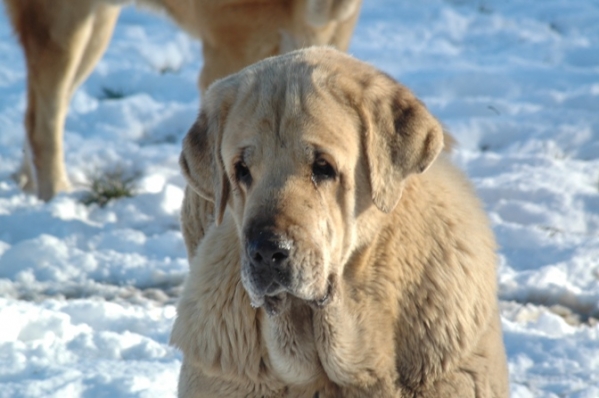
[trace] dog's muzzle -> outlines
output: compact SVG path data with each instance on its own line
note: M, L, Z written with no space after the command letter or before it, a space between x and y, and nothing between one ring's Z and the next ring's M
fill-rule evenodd
M257 226L246 228L244 235L244 249L242 265L242 283L249 294L252 306L256 308L261 307L270 315L275 315L281 312L286 306L288 295L301 299L316 309L327 306L335 290L336 284L332 275L329 275L322 289L316 289L320 282L312 272L312 267L317 269L320 265L318 258L311 258L312 262L307 264L305 259L300 258L300 262L298 263L296 242L285 235L278 232L268 225L258 224ZM303 264L305 269L301 269Z
M269 231L260 231L247 238L246 245L246 255L248 260L250 281L255 293L262 296L272 296L282 292L290 286L292 277L290 267L289 257L291 245L289 241Z

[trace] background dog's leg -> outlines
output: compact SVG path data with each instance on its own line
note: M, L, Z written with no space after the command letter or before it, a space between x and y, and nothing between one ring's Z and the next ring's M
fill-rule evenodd
M294 1L293 22L288 28L291 30L282 29L281 53L287 52L314 45L329 45L343 51L347 51L353 31L359 15L361 0L345 0L339 1L307 0L307 1Z
M22 166L17 181L25 188L37 191L37 196L44 200L50 200L56 193L69 189L70 185L65 168L62 142L65 117L71 96L76 88L91 70L104 51L109 40L120 9L113 6L98 5L92 0L82 0L75 2L64 0L55 0L51 2L40 0L11 0L6 2L11 19L24 49L28 74L27 89L28 104L25 119L25 126L27 134L27 149L31 159L24 158L24 162L30 160L30 164Z
M115 27L120 10L120 7L101 5L94 10L93 17L92 30L86 43L84 52L81 58L75 75L71 85L71 91L69 95L72 96L78 87L89 75L106 50Z

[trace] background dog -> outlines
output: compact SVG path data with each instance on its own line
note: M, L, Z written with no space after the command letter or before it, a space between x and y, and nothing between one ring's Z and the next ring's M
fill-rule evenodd
M509 393L506 363L496 297L495 242L484 213L468 182L443 152L444 134L439 123L410 91L375 68L330 48L313 48L262 61L214 84L205 94L199 118L185 137L180 163L188 184L182 218L191 264L171 338L184 354L179 385L179 396L210 397L507 397ZM205 213L213 211L213 222Z
M76 89L93 69L108 44L118 16L121 5L133 2L125 0L4 0L12 23L24 50L27 69L27 109L25 117L26 140L22 165L14 178L24 190L36 193L40 199L49 200L58 192L68 190L71 186L65 169L62 143L64 123L71 97ZM263 58L309 45L331 45L343 50L347 48L358 14L361 0L263 0L259 1L241 0L142 0L137 3L163 10L188 32L202 41L204 63L199 80L200 89L204 90L216 79L227 75Z

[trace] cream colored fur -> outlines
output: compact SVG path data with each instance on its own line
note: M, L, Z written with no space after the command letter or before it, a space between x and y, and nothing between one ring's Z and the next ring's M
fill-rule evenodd
M59 192L71 189L65 166L62 141L64 124L70 100L75 90L93 69L108 44L122 4L135 2L124 0L4 0L12 24L24 50L27 69L27 109L25 117L26 141L22 166L14 177L24 190L35 193L40 199L49 200ZM311 45L332 45L345 51L356 21L361 0L345 0L321 3L309 0L140 0L134 3L164 11L185 30L202 41L204 63L199 80L200 89L205 90L214 80L234 72L263 58Z
M179 384L180 397L507 397L509 393L506 364L496 297L496 246L486 218L469 183L442 150L444 138L440 125L410 91L369 65L329 48L313 48L262 61L214 84L205 95L200 115L184 141L180 164L189 184L182 213L183 230L192 261L170 341L182 350L184 358ZM271 295L258 288L249 248L256 233L273 232L289 251L284 288Z

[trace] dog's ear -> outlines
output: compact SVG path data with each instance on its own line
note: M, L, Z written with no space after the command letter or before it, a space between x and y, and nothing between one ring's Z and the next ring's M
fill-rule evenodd
M375 205L383 212L390 212L395 208L401 196L405 178L413 173L422 173L432 164L443 147L443 131L441 125L429 112L424 105L406 88L385 75L383 84L374 84L363 99L363 120L364 125L363 143L369 168L372 197Z
M188 183L197 194L214 204L216 226L220 224L223 218L229 196L230 186L220 153L220 149L222 138L222 117L215 115L209 115L208 111L203 108L199 116L184 138L182 151L179 160L180 167Z

